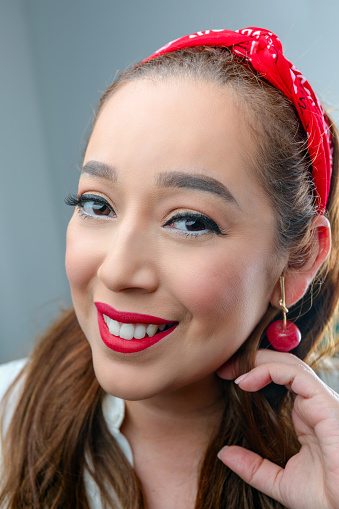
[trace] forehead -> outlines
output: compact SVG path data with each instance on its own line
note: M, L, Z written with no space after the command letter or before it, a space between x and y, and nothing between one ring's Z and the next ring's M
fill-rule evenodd
M141 185L155 178L156 172L185 171L197 174L201 173L219 181L227 187L235 197L240 191L242 195L241 201L264 200L263 189L254 170L255 143L248 127L246 112L239 104L234 92L229 88L213 83L181 79L155 81L143 79L123 85L105 104L98 117L86 151L84 163L95 160L115 167L122 177L133 174L133 178L139 180Z
M133 143L134 150L151 155L151 148L155 156L157 148L173 157L181 151L204 160L207 155L210 162L214 155L218 157L232 147L233 156L239 156L239 162L247 166L252 157L252 148L253 142L246 121L246 114L238 104L235 94L231 89L212 83L180 79L154 81L156 80L143 80L127 83L116 91L105 104L97 119L89 144L89 150L99 146L109 152L109 145L123 138L124 146Z

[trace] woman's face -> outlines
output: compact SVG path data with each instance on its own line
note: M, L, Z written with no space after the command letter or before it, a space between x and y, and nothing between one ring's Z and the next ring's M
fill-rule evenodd
M106 391L126 399L143 399L214 380L214 371L232 356L249 335L265 312L283 265L275 250L275 222L272 208L253 172L251 160L255 147L246 124L246 116L236 105L231 91L215 84L182 80L156 82L141 80L123 86L107 102L98 119L88 145L79 184L80 203L70 222L67 237L66 267L78 320L91 346L95 371L99 382Z

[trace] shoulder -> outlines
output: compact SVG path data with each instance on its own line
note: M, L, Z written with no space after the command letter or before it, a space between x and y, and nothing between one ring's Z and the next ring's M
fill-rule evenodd
M331 388L336 392L339 393L339 357L335 357L323 363L320 370L317 373L320 378L324 382Z
M27 359L19 359L21 360L16 360L0 365L0 399L1 401L7 390L14 381L19 374L27 363Z
M0 435L0 470L2 469L3 439L15 410L22 388L23 379L16 385L8 401L4 400L4 397L7 391L27 363L27 359L20 359L0 365L0 420L1 424Z
M21 392L23 380L20 380L20 382L14 389L11 397L3 408L4 397L7 391L11 385L24 368L28 361L28 359L21 359L13 361L0 365L0 403L1 417L4 417L4 423L5 427L6 427L14 411Z

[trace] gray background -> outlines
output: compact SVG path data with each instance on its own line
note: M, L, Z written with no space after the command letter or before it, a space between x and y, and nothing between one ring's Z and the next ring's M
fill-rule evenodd
M35 338L58 312L59 308L70 304L69 291L64 269L65 230L71 212L63 203L64 196L76 190L77 170L95 106L100 95L118 70L146 57L169 40L195 31L213 28L239 29L248 26L266 27L276 33L283 43L286 56L295 63L306 76L323 100L338 109L339 101L339 60L337 52L337 39L339 19L339 2L335 0L287 0L276 2L269 0L209 0L173 0L167 2L149 0L0 0L0 140L1 162L0 223L0 362L20 357L28 352Z

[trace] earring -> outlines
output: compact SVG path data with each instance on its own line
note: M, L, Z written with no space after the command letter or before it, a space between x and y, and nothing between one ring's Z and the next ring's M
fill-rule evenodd
M286 352L292 350L297 347L301 340L301 333L298 327L293 323L286 320L286 315L288 311L285 302L285 297L284 276L280 276L281 298L279 304L283 313L283 320L273 322L267 329L266 333L268 341L269 341L275 350Z

